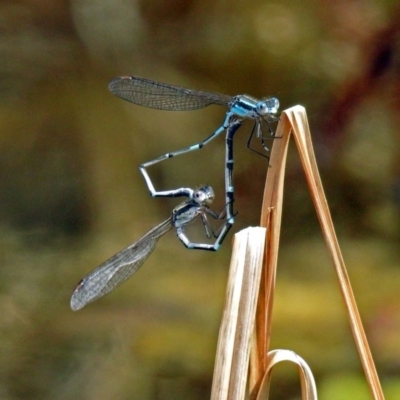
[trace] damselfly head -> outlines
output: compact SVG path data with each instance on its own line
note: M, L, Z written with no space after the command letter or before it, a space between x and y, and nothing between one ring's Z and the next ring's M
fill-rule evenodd
M211 186L205 185L195 190L193 194L193 199L200 205L208 205L212 203L215 197L214 192Z
M278 99L274 97L270 98L266 98L260 101L256 104L256 110L259 115L261 115L272 114L277 113L280 104Z

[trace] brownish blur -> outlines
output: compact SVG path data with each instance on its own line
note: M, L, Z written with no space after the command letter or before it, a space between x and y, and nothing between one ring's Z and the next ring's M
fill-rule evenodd
M324 186L387 400L400 398L400 156L400 10L394 1L362 1L118 0L29 0L0 2L0 399L7 400L208 399L210 391L214 357L230 255L231 234L218 253L187 251L172 233L161 239L153 255L133 279L108 296L75 313L68 306L74 285L89 271L167 217L179 200L151 199L138 169L140 163L203 140L222 123L226 109L217 106L191 112L167 112L142 108L116 98L107 89L108 82L116 76L133 74L190 88L233 94L247 93L259 97L273 95L280 99L282 109L301 103L307 110ZM274 314L273 347L292 349L305 359L315 374L321 400L370 399L332 269L294 147L288 162L281 251ZM224 140L222 136L200 151L168 161L150 170L158 189L209 184L216 190L216 210L223 207ZM245 148L252 125L246 122L235 139L235 177L237 220L232 232L257 224L268 161ZM273 399L295 399L301 392L294 367L278 367L272 378Z

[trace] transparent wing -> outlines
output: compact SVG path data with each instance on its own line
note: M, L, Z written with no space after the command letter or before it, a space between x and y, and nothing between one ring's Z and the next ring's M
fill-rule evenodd
M162 110L179 111L187 111L202 108L214 104L227 106L233 97L222 94L192 90L181 87L158 82L144 78L133 76L118 77L111 81L108 87L111 92L117 96L138 105Z
M153 251L160 236L164 234L172 228L172 222L170 218L154 228L132 245L122 250L91 272L79 282L72 295L70 304L73 311L83 308L87 304L105 295L120 285L132 276L146 260Z

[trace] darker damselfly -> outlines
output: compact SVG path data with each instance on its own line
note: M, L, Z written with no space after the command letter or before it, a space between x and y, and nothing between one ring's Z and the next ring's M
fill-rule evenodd
M73 310L79 310L89 303L103 296L113 290L133 275L147 259L153 251L159 238L169 231L174 227L178 237L185 246L190 249L214 250L218 249L227 232L228 220L226 220L220 231L225 231L224 236L219 233L215 233L206 216L216 219L226 219L226 209L220 215L211 210L209 206L214 199L213 189L209 186L204 186L198 189L181 188L170 192L170 197L187 196L189 200L175 207L170 217L156 226L131 245L115 255L91 272L79 282L72 296L70 304ZM191 242L184 232L185 227L197 218L201 216L206 235L209 239L213 237L217 239L213 243L199 243Z

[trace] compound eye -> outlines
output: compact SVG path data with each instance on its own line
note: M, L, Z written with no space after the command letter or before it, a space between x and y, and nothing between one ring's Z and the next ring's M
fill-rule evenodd
M269 109L266 103L264 102L258 102L256 105L256 110L259 115L265 115L268 111Z
M194 198L196 201L196 202L200 204L200 203L204 201L205 197L204 193L201 191L199 190L194 193Z

